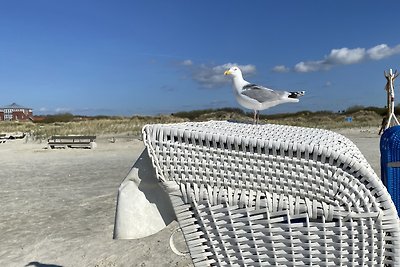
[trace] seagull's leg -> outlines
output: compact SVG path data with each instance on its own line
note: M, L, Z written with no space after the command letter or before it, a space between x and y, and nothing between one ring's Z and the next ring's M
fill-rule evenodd
M258 109L257 111L257 124L259 124L259 115L260 111Z
M253 124L257 124L257 112L255 109L254 111Z

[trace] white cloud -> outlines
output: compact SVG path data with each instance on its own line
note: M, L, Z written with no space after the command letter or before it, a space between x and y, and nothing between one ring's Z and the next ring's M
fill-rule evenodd
M189 59L188 60L184 60L183 62L180 63L184 66L189 66L193 65L193 62Z
M328 65L324 64L324 62L322 61L309 61L307 62L301 62L297 63L294 67L294 70L297 72L303 72L303 73L307 72L311 72L329 68Z
M329 65L342 65L355 64L360 62L364 59L365 55L365 49L363 48L347 49L349 48L343 48L339 49L332 49L330 54L328 55L324 61L326 63Z
M193 64L191 65L186 65L184 66L190 68L192 79L202 87L205 88L215 88L220 87L230 82L230 78L229 80L225 75L224 77L224 72L228 69L233 66L238 66L241 70L244 76L254 74L256 70L255 66L250 64L246 65L242 65L234 63L228 63L220 65L214 66L204 64L198 65Z
M385 44L381 44L376 46L375 46L368 49L364 48L356 48L350 49L345 47L338 49L332 49L330 53L321 60L309 61L302 61L296 64L292 69L296 72L302 72L302 73L319 71L324 70L328 70L335 66L357 64L367 60L380 60L400 53L400 44L391 48ZM279 70L282 66L281 65L273 68Z
M64 113L69 112L72 110L70 108L60 107L59 107L55 109L55 112L58 113Z
M339 65L344 65L355 64L360 62L365 59L366 52L364 48L356 48L354 49L342 48L340 49L332 49L329 55L324 58L323 60L302 62L297 63L294 67L294 71L299 72L311 72L323 70L328 70L334 66Z
M284 73L289 72L290 69L287 67L283 65L277 65L279 66L275 66L272 70L272 71L280 73Z
M395 55L400 53L400 45L398 45L392 48L389 47L385 44L381 44L367 50L367 54L370 59L374 60L378 60Z

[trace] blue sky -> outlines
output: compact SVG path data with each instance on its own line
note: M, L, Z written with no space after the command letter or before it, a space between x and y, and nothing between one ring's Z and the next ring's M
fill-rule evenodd
M222 74L229 65L236 64L243 67L245 80L281 90L305 90L306 94L299 103L284 104L270 109L263 113L292 112L302 110L327 110L338 111L354 105L375 106L384 106L386 100L384 70L400 68L400 45L399 22L400 2L394 1L339 0L335 1L308 0L304 1L206 1L54 0L16 1L0 0L0 105L7 105L14 102L34 109L34 114L48 114L60 112L88 115L105 115L165 114L186 110L226 107L239 107L232 94L231 80Z

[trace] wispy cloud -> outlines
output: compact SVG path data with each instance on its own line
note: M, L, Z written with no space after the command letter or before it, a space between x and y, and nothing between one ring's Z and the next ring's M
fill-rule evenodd
M392 48L389 47L385 44L380 44L382 45L378 45L367 50L367 53L370 59L374 60L378 60L395 55L400 53L400 44Z
M322 59L313 61L302 61L298 63L293 67L293 71L303 73L319 71L324 70L328 70L335 66L356 64L360 63L364 61L373 60L380 60L400 53L400 44L394 47L390 47L384 43L379 45L375 46L368 49L364 48L356 48L350 49L345 47L338 49L332 49L329 54ZM279 72L289 71L289 69L281 65L276 66L272 69Z
M71 112L71 109L69 108L63 107L59 107L55 109L55 112L58 113L62 113Z
M45 114L52 114L63 113L67 113L73 111L71 108L61 107L52 108L48 107L41 107L37 109L34 109L34 113Z
M290 71L291 70L287 67L283 65L277 65L279 66L275 66L272 70L272 71L280 73L285 73Z
M184 66L189 66L193 65L193 64L192 60L188 59L189 60L185 60L180 63Z
M89 116L98 115L119 115L123 113L131 113L130 111L121 109L119 110L110 109L106 108L90 108L86 107L82 108L76 108L58 107L54 108L50 107L41 107L41 108L34 110L34 114L44 115L45 114L54 114L71 113L77 115L91 115Z
M242 71L243 75L250 75L256 73L256 67L250 64L246 65L243 65L235 63L227 63L220 65L212 66L214 65L200 64L196 64L189 60L184 60L181 64L186 70L190 71L191 78L203 88L217 88L223 86L228 83L230 83L230 79L223 75L225 70L226 70L233 66L238 66Z

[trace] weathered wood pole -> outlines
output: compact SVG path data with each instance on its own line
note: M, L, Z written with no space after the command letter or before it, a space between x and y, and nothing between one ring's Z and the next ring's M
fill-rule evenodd
M388 110L387 119L384 129L385 130L390 127L395 125L399 125L399 122L396 117L394 111L394 80L398 77L399 73L398 74L397 69L394 74L391 68L388 74L385 70L384 73L385 77L387 81L385 88L387 92L387 106Z

